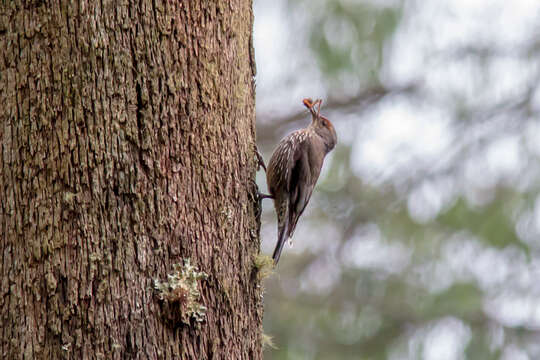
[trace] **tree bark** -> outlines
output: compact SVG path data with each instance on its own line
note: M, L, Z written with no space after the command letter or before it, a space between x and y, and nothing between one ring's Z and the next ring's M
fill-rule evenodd
M2 1L0 5L0 258L0 357L7 359L105 358L196 359L261 359L262 295L252 260L259 250L259 204L254 200L256 164L254 158L254 66L251 43L252 19L251 1L79 0L33 1ZM197 323L192 316L187 324L166 313L176 309L160 298L155 281L165 282L175 267L188 259L209 277L197 281L201 305L208 307L202 323Z

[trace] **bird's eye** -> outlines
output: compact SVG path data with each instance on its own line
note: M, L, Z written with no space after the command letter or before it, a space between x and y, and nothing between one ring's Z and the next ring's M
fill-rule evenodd
M323 126L327 128L331 127L330 126L330 124L329 120L323 117L321 117L322 123Z

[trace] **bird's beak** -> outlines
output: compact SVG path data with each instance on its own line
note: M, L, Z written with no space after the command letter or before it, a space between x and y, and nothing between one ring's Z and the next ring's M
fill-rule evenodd
M306 98L304 99L303 100L303 104L308 108L312 115L312 120L313 122L319 117L320 113L320 109L322 101L321 99L318 99L314 101L310 98ZM318 105L317 111L315 111L315 105Z
M313 105L313 100L310 98L306 98L302 100L304 101L303 102L304 106L306 106L310 110Z
M320 109L322 105L322 99L319 99L315 101L314 105L316 104L318 105L317 110L317 117L321 116L320 115Z

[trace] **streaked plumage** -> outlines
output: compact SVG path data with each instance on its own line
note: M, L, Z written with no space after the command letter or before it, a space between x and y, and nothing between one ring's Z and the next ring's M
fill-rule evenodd
M293 235L298 220L310 199L311 195L319 176L326 154L334 148L337 141L337 136L334 128L329 120L320 115L321 99L314 102L309 99L304 99L304 104L310 111L312 115L312 122L308 127L295 131L280 141L271 158L267 170L267 181L270 193L273 198L278 220L278 241L273 256L276 265L278 261L285 241ZM318 104L317 112L313 107Z

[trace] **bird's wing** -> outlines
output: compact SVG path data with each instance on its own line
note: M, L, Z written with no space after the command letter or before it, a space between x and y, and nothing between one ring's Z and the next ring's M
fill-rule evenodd
M294 154L293 161L294 164L288 182L290 196L288 213L289 217L287 233L288 237L292 237L299 218L302 214L309 201L313 191L315 183L312 178L312 173L307 148L306 150L307 143L303 142L298 145Z
M268 183L272 184L270 191L275 197L274 202L278 219L278 240L273 255L274 264L277 264L284 245L288 237L289 219L289 185L291 177L293 164L298 153L298 141L300 138L300 132L296 132L283 139L274 153L270 161L267 174L268 178Z
M270 161L269 169L273 169L278 166L277 171L270 172L271 179L269 182L278 187L283 187L285 191L276 191L272 188L271 192L275 192L277 197L283 197L275 199L275 205L279 204L279 208L275 207L278 218L278 240L273 255L275 265L279 260L281 252L286 241L290 236L290 222L294 217L295 225L299 215L291 218L291 210L294 214L298 214L291 205L291 200L298 198L300 192L298 184L300 180L298 170L306 168L300 163L307 163L303 159L303 150L305 135L300 131L292 134L283 140L279 147L279 151L277 151ZM273 177L278 175L278 179ZM291 191L295 193L291 195Z
M297 145L295 137L300 137L296 133L292 133L281 141L272 155L268 165L267 176L267 181L271 194L275 195L283 189L288 189L288 185L290 177L290 169L291 169Z

